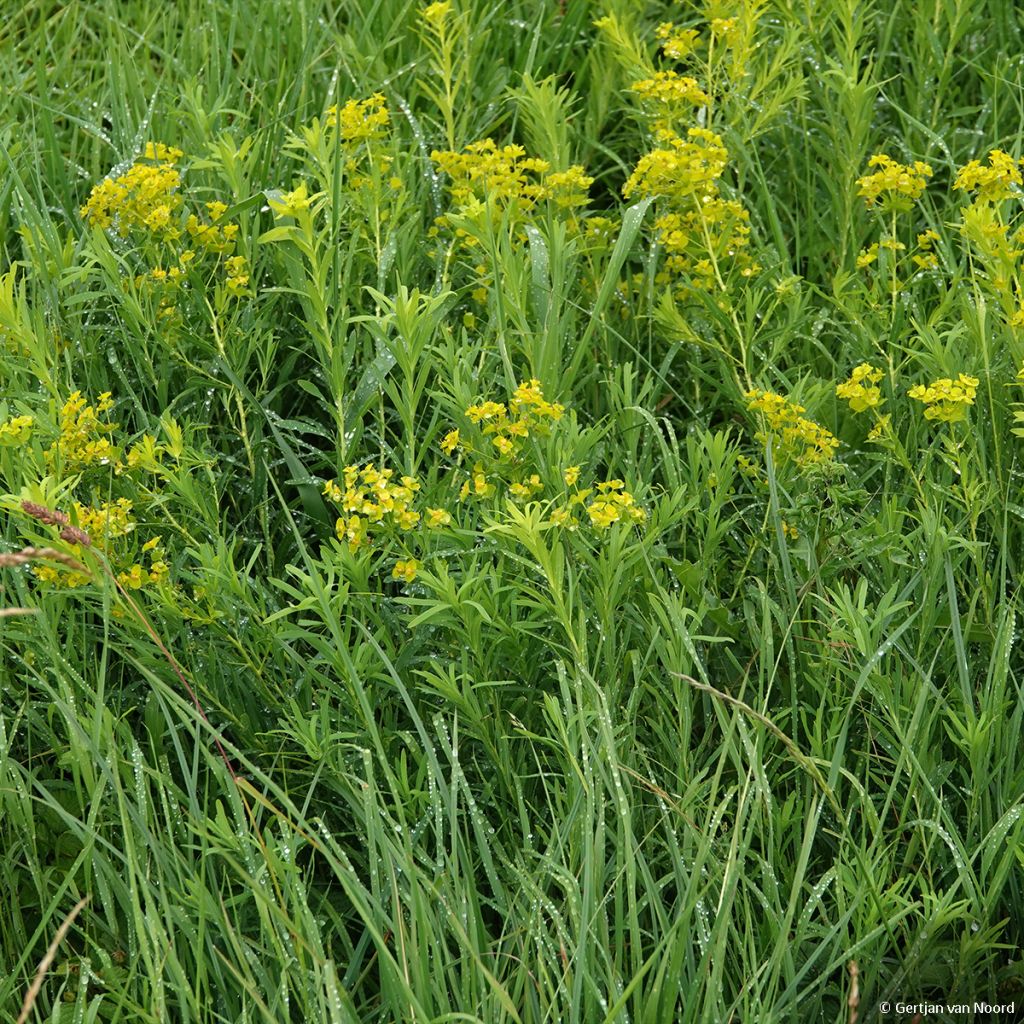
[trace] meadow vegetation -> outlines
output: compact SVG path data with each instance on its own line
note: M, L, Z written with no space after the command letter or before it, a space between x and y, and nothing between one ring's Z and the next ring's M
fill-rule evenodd
M1024 20L1011 0L559 0L342 0L25 3L14 4L0 27L0 949L0 1018L44 1022L627 1024L873 1020L881 1000L1024 1002L1024 670L1020 642L1024 427Z

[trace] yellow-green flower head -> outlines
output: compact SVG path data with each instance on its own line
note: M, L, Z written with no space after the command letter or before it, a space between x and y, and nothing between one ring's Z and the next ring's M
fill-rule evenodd
M121 498L112 503L102 503L98 508L91 508L74 501L73 506L77 526L92 537L95 545L102 546L106 539L124 536L135 529L135 523L132 517L132 502L125 498Z
M432 508L428 507L426 510L426 523L429 528L434 529L441 528L450 525L452 521L452 516L448 511L442 508Z
M143 160L137 162L122 175L105 179L93 188L87 201L80 211L81 216L88 224L106 229L111 228L124 238L131 230L142 230L172 240L180 234L173 215L184 202L178 190L181 184L181 174L172 164L182 155L180 150L158 144L148 143Z
M839 447L840 441L826 429L802 416L805 408L775 393L756 389L746 393L749 409L763 414L768 431L755 434L757 440L762 443L772 442L773 450L780 456L791 457L801 468L830 461Z
M879 203L883 210L909 210L914 202L923 194L929 178L933 175L932 168L926 163L919 161L906 165L900 164L885 154L874 154L869 161L869 166L879 170L857 179L858 193L869 208Z
M678 29L672 22L667 22L660 25L656 31L656 38L662 41L662 52L666 57L676 60L683 60L698 47L700 40L698 31L693 29Z
M478 405L474 405L467 408L465 412L468 419L474 423L478 423L498 418L505 418L507 411L505 404L488 401Z
M15 416L0 423L0 445L11 446L25 443L30 438L34 422L34 418L30 415Z
M326 126L330 128L337 127L340 139L347 143L356 143L380 138L385 134L391 120L384 95L379 93L362 100L350 100L340 107L334 105L327 110Z
M598 495L587 507L587 512L594 529L605 530L615 523L620 521L638 524L643 523L647 517L646 512L637 505L632 494L625 490L625 481L615 479L598 484ZM573 499L578 498L582 495L576 494ZM571 500L570 504L574 504L576 500Z
M89 404L79 391L74 391L61 409L59 437L46 452L47 461L52 463L58 456L62 459L66 468L98 464L120 467L119 451L105 435L113 432L117 425L100 418L114 406L111 395L108 391L100 395L95 406Z
M967 407L973 405L979 383L977 378L960 373L956 381L949 378L938 379L928 386L918 385L910 389L908 393L909 397L926 405L925 414L926 419L953 423L966 419Z
M438 2L434 2L425 7L421 13L421 17L424 23L436 28L442 24L452 10L452 3L448 0L438 0Z
M676 109L688 106L702 107L709 104L710 98L700 87L697 81L691 77L681 76L672 70L658 71L652 78L634 82L630 88L642 100L660 107Z
M881 392L877 385L883 378L884 372L866 363L862 363L853 369L848 380L835 386L837 396L849 402L851 410L857 413L880 406L882 402Z
M959 170L953 188L975 193L977 199L988 202L997 202L1008 198L1013 195L1019 195L1022 177L1017 161L1004 151L994 149L989 153L987 166L977 160L973 160Z
M268 203L276 217L297 217L309 208L314 198L309 195L307 185L303 182L299 187L289 192L282 193L278 196L268 196Z
M412 582L415 578L420 567L420 563L414 558L403 560L398 560L392 572L392 579L402 579L408 582Z
M658 133L660 146L643 157L623 187L623 194L625 198L659 196L677 200L711 194L728 163L728 153L720 136L704 128L690 128L685 140L666 129Z
M543 177L544 197L554 203L556 207L563 209L574 209L585 206L589 202L588 191L594 181L593 177L586 175L582 166L574 165L565 170L549 172Z

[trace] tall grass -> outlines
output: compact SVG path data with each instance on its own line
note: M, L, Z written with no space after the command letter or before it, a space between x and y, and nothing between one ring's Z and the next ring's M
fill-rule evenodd
M456 2L446 15L406 0L146 3L18 4L0 25L0 246L0 424L31 414L31 435L0 446L0 555L47 546L86 565L92 582L70 589L38 572L62 563L27 555L0 571L0 628L0 1017L38 1021L606 1022L876 1020L881 1002L1024 1002L1022 665L1019 641L1021 518L1016 402L1024 345L1015 314L1020 254L988 254L963 223L957 169L999 147L1018 157L1020 16L1012 3L743 0L687 10L660 1ZM741 33L702 72L715 101L701 113L729 150L722 192L748 210L755 269L704 290L666 275L661 199L621 193L657 136L631 84L672 64L657 53L657 26L671 18L710 37L709 19L737 17ZM238 296L226 291L222 259L199 257L169 316L145 274L166 264L166 249L87 225L79 212L96 183L125 171L151 140L182 149L188 209L223 201L250 278ZM440 450L452 428L488 446L464 412L533 378L565 413L525 441L518 457L543 488L527 499L456 497L474 457ZM486 138L593 177L587 210L459 204L435 156ZM421 524L350 551L325 482L370 463L416 478ZM873 153L929 162L935 174L893 238L935 231L936 268L916 271L889 249L858 269L858 257L895 223L866 207L856 185ZM113 394L109 436L124 456L150 435L155 463L76 465L48 455L72 391ZM788 396L843 442L835 458L808 471L762 438L746 392L759 387ZM552 522L570 466L582 466L579 488L619 478L647 517L595 530L581 501L574 530ZM129 539L82 548L22 509L24 499L62 510L131 499ZM380 93L391 116L387 132L349 163L322 133L329 108ZM891 441L878 446L834 388L865 360L880 368ZM963 422L928 421L908 389L963 372L980 380ZM160 535L170 577L133 591L117 559L118 547ZM274 208L301 184L322 195L307 221ZM427 507L449 511L449 527L426 529ZM1020 189L998 212L1012 226Z

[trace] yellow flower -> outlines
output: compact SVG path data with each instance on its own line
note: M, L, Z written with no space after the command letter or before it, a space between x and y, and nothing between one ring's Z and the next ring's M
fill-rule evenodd
M413 582L421 565L413 558L403 560L398 560L392 571L392 579L403 579L407 582Z
M867 441L872 442L876 442L884 440L890 431L891 427L891 414L884 414L879 416L874 426L867 436Z
M514 445L509 439L503 436L493 438L492 442L502 456L506 457L514 451Z
M858 194L864 198L867 206L871 207L880 202L883 210L909 210L914 202L920 197L933 173L931 166L918 160L911 165L901 165L885 154L874 154L869 161L869 167L880 168L875 173L866 175L857 180Z
M564 473L563 476L566 485L573 486L577 483L580 473L580 466L576 465L567 468Z
M159 161L156 165L137 161L121 176L105 179L93 188L86 203L80 210L80 215L87 223L104 229L113 228L122 238L132 230L143 229L173 241L180 232L171 216L184 202L178 191L181 183L181 175L172 165L182 152L159 144L149 143L146 148L144 159Z
M562 209L573 209L584 206L589 202L588 191L594 179L584 173L583 166L573 165L564 171L547 173L543 179L544 197Z
M469 406L464 413L471 422L478 423L498 417L505 417L507 411L505 404L488 401L480 405ZM457 430L453 432L457 436Z
M953 188L977 193L976 198L983 202L998 202L1020 193L1022 177L1016 161L1004 151L993 149L988 156L988 166L983 165L979 160L973 160L959 170Z
M449 190L456 205L463 208L471 207L474 201L504 207L515 205L528 210L539 200L547 197L549 191L538 179L550 170L550 164L544 160L528 158L522 146L514 144L499 148L493 140L488 138L468 145L463 152L447 151L432 151L431 158L450 179Z
M112 407L113 401L109 392L102 393L95 406L89 405L79 391L74 391L62 407L60 418L60 435L46 453L47 461L52 463L58 455L69 465L113 465L116 469L121 466L118 449L104 435L114 431L116 424L99 419L101 415Z
M662 52L666 57L676 60L682 60L697 48L699 41L699 33L693 29L678 29L672 22L660 24L656 32L656 37L662 41Z
M854 368L848 381L836 385L836 396L848 401L853 412L861 412L878 406L882 403L881 392L877 385L884 375L883 371L875 368L867 363L863 363Z
M770 433L759 432L755 435L757 440L762 443L772 440L773 449L778 455L791 457L801 467L823 463L831 459L840 444L839 440L826 429L800 415L806 410L801 406L771 392L756 389L746 393L748 408L762 414Z
M142 588L148 577L141 564L136 563L132 565L129 571L118 574L117 578L121 585L129 589L138 590Z
M948 378L938 379L928 386L918 385L908 391L909 398L922 402L925 406L925 417L930 420L935 420L952 423L962 421L966 418L967 407L973 405L979 383L977 378L960 373L956 381Z
M598 529L606 529L621 519L621 511L617 505L611 502L603 501L595 501L587 508L592 524Z
M183 151L177 148L171 147L161 143L148 142L145 147L143 157L145 159L160 162L171 163L175 162L183 156Z
M451 524L452 518L450 514L447 510L440 508L432 508L428 507L426 510L427 517L426 521L429 528L440 528Z
M641 99L663 106L670 107L686 104L699 107L707 105L710 101L708 94L702 90L696 80L690 77L681 76L670 70L657 72L652 78L634 82L630 90L637 93Z
M400 529L407 531L412 529L421 518L419 513L411 510L406 509L397 513L394 518Z
M354 515L347 519L339 518L336 522L336 534L338 539L348 543L350 552L354 553L363 545L368 543L364 523L360 516Z
M34 419L30 414L11 418L4 422L0 422L0 445L10 445L23 444L30 438Z
M564 527L570 529L574 529L577 524L577 520L573 517L567 508L556 508L551 511L549 518L550 523L557 527Z
M436 28L448 15L451 11L452 7L450 0L437 0L424 8L421 13L423 21Z
M279 197L268 196L268 203L276 217L297 217L308 209L312 201L305 183L302 184L291 192L281 193Z
M327 127L337 127L341 141L348 143L355 143L381 138L390 123L390 117L383 94L378 93L361 100L354 99L347 102L341 107L333 106L327 112L326 123Z
M711 20L710 26L713 37L723 37L729 42L737 29L737 18L732 18L715 18Z

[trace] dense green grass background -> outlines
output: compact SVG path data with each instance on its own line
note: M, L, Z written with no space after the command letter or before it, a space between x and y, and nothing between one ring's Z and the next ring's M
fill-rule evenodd
M956 168L996 147L1021 156L1023 20L1010 0L724 2L703 8L636 0L457 0L450 75L439 74L418 6L407 1L110 3L12 3L0 25L0 270L18 267L1 298L0 416L35 415L33 442L0 449L0 492L41 487L45 446L69 392L113 392L119 443L180 423L183 455L157 487L132 492L141 528L165 537L175 590L135 593L166 654L109 580L75 591L43 586L26 570L0 569L0 604L39 611L0 619L0 1018L15 1020L48 944L84 896L27 1019L42 1021L608 1022L873 1020L880 999L1024 1001L1022 662L1020 644L1021 468L1012 415L1024 338L998 303L1011 285L961 237ZM624 480L650 516L643 528L543 530L542 507L467 506L457 529L432 540L415 583L390 578L400 547L354 559L332 542L335 516L319 493L347 462L383 461L420 478L428 503L457 508L437 444L471 402L506 398L531 376L570 412L534 455L550 490L567 464ZM727 299L666 297L648 205L626 206L620 189L652 139L628 86L655 58L654 28L666 19L696 26L738 13L757 26L745 76L721 87L714 125L730 151L729 187L748 207L760 272L731 282ZM195 289L179 328L165 331L147 297L127 286L146 256L86 227L78 213L93 186L153 139L184 150L190 195L231 205L251 268L251 294L230 304ZM590 212L614 218L613 246L588 250L558 216L537 214L523 243L506 223L490 233L485 301L473 258L430 230L449 202L429 153L490 137L563 165L580 162L594 178ZM315 178L293 135L332 105L382 92L392 115L390 149L403 196L386 209L338 190L319 222L318 277L287 245L259 239L274 223L265 195ZM883 231L854 185L876 151L933 165L934 178L903 232L936 230L940 269L870 286L855 257ZM831 471L807 474L764 451L742 394L754 385L793 396L845 443ZM878 448L833 389L863 359L883 367L897 444ZM930 424L906 389L964 371L982 382L966 423ZM0 552L56 540L9 498L0 517ZM136 485L107 472L89 485L106 498ZM173 666L180 665L209 717L199 716ZM619 18L619 42L592 24L606 14ZM740 454L758 466L758 483L741 473Z

